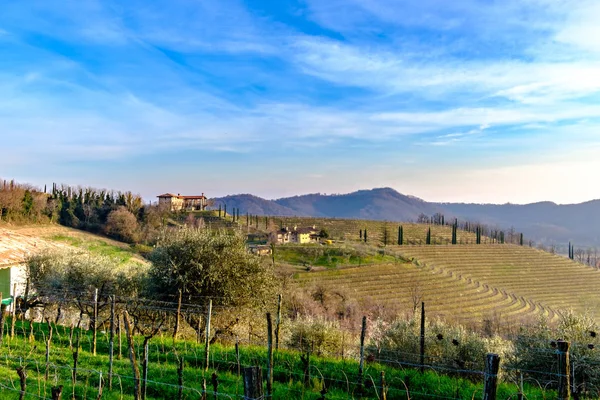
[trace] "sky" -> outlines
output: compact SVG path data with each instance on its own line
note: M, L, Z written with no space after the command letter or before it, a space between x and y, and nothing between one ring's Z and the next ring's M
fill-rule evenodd
M218 196L248 192L268 199L308 193L342 193L385 186L430 201L504 203L523 203L547 200L559 203L574 203L600 198L600 28L600 3L596 0L284 0L272 1L202 0L54 1L4 2L0 12L0 177L42 186L53 182L137 192L149 201L164 192Z

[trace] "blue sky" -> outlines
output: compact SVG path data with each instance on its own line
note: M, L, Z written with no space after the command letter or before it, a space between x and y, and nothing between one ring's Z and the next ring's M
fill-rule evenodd
M428 0L176 1L45 1L3 3L0 24L0 176L39 185L54 182L136 191L148 199L165 191L214 196L248 192L269 198L313 192L336 193L385 186L432 201L509 202L519 203L544 200L566 203L600 198L600 185L596 184L600 158L600 2L556 0Z

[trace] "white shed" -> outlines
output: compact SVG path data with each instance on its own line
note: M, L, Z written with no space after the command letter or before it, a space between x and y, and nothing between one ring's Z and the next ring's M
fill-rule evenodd
M25 262L28 256L35 253L44 248L54 247L47 242L34 237L23 235L13 231L4 228L0 228L0 290L3 300L9 299L15 296L22 296L25 291L27 276Z

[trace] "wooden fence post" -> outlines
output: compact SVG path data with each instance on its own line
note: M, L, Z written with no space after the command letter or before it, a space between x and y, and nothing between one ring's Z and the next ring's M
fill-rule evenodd
M94 299L93 320L94 318L93 325L93 352L92 350L93 356L96 356L97 340L97 334L98 312L98 289L96 288L94 292Z
M62 393L63 387L61 384L60 386L51 388L51 396L52 400L61 400Z
M387 394L388 390L387 383L385 377L385 371L381 371L380 377L381 395L381 400L387 400Z
M498 378L498 374L500 358L497 354L488 353L486 357L485 365L484 378L484 389L483 400L496 400L496 395Z
M184 361L184 357L182 356L177 355L178 367L177 371L178 379L178 394L177 398L178 400L182 400L183 398L183 379ZM203 389L203 398L205 398L206 389L206 385L204 380Z
M48 331L48 336L46 341L45 366L45 372L44 377L46 381L48 380L50 360L50 347L52 339L53 329L51 324L49 320L47 321Z
M176 315L175 324L173 332L173 344L174 344L177 337L179 327L180 323L181 314L182 296L182 291L183 290L179 289L178 294L178 303Z
M138 365L135 353L135 345L133 337L133 327L129 319L129 315L127 311L124 311L123 318L124 316L124 321L129 350L129 356L133 372L134 388L134 400L140 400L140 396L141 392L140 387L140 374Z
M20 380L20 391L19 400L23 400L25 397L27 385L26 382L27 377L27 373L24 366L23 368L22 366L16 369L18 375Z
M1 344L3 340L4 330L4 318L5 306L2 304L0 304L0 344ZM1 291L0 293L0 302L1 302L3 297L3 293Z
M208 371L209 365L210 340L210 327L211 323L212 305L212 299L210 299L209 302L207 314L206 326L205 343L205 371Z
M73 360L72 381L72 398L75 399L75 392L77 381L77 368L79 353L80 334L80 330L78 329L76 333L75 346L72 356L73 356Z
M13 285L13 301L11 313L11 338L14 338L15 332L16 309L17 305L16 287L17 287L16 283L14 284Z
M362 390L363 385L364 357L364 345L366 333L366 328L367 320L366 316L363 316L360 343L360 358L358 374L358 380L359 390Z
M278 351L279 345L279 337L281 321L281 315L282 299L282 295L278 293L278 299L277 314L275 328L275 351Z
M557 342L558 348L557 352L558 358L558 390L557 394L559 400L565 400L570 399L570 368L569 351L570 343L565 341L560 340Z
M421 312L420 335L420 368L421 372L424 372L425 362L425 307L424 302L422 302L421 306Z
M267 376L266 397L271 399L272 395L273 375L273 330L271 317L271 313L266 313L267 325L267 334L268 338L267 349Z
M262 371L260 367L245 367L243 371L244 375L244 400L263 400Z
M114 353L114 337L115 325L114 321L115 315L115 296L113 295L110 300L111 300L110 316L109 349L109 363L108 378L108 382L109 390L112 390L113 363Z

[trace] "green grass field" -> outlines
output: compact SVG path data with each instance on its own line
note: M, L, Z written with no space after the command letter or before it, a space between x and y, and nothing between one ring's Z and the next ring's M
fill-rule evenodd
M28 322L18 322L15 337L5 336L0 347L0 399L18 398L20 387L16 369L24 366L28 374L25 398L50 398L51 387L63 386L63 398L70 398L74 394L77 399L98 398L99 383L104 382L102 399L132 399L134 379L125 339L122 345L115 338L115 357L111 389L108 385L108 334L99 333L97 356L91 354L91 332L74 330L73 344L80 333L78 365L76 373L76 386L72 384L73 356L76 346L70 347L69 329L62 326L54 326L49 348L49 359L46 365L45 355L48 332L47 325L33 324L33 336L29 337L30 327ZM304 374L299 353L282 349L274 355L274 384L273 399L319 399L324 385L328 388L326 399L381 399L381 372L385 373L388 388L387 395L389 399L482 398L482 383L458 377L451 377L429 370L423 373L411 368L398 369L374 363L367 363L364 372L364 391L360 395L357 382L358 364L356 360L324 358L312 356L308 376ZM243 382L238 373L238 366L261 366L266 377L266 352L263 346L241 346L239 361L233 346L213 345L210 353L208 370L204 371L204 346L190 341L178 341L173 345L172 337L155 337L149 343L147 399L178 398L179 389L183 399L201 399L203 379L207 384L208 395L212 396L212 374L217 373L218 385L216 398L232 399L243 395ZM553 393L526 386L526 399L538 399L552 397ZM517 386L501 383L498 390L499 399L517 396ZM140 365L141 337L135 337L135 353ZM183 360L182 384L180 389L178 371L179 359Z

